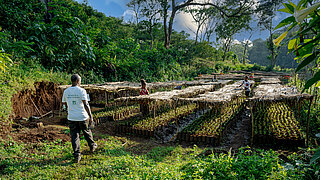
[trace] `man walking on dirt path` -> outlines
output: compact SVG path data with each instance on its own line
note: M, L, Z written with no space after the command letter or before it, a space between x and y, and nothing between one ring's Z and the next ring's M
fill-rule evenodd
M74 162L79 163L81 158L80 147L80 132L82 131L87 142L90 148L91 152L95 151L98 145L94 142L92 133L89 127L93 122L93 119L87 97L86 90L80 87L81 81L81 77L77 74L71 75L72 86L66 89L63 94L62 101L63 105L67 106L68 111L68 115L69 125L71 137L71 141L74 153L73 152L74 158Z

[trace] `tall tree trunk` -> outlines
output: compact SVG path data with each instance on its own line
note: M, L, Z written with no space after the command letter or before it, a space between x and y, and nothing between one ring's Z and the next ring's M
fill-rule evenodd
M273 70L275 64L275 62L274 64L275 60L275 55L273 41L272 42L273 38L272 30L270 28L270 37L269 41L271 48L270 46L271 50L271 66Z
M175 0L172 0L172 10L171 15L169 20L168 31L166 38L167 41L166 42L165 46L168 50L170 46L171 37L173 26L173 21L175 17L177 10L175 4Z
M168 47L169 41L168 33L167 22L167 9L165 9L164 12L163 19L164 17L163 21L164 25L164 31L165 37L164 48L165 46L168 50L169 46Z
M242 59L244 66L246 64L245 59L246 52L247 48L247 44L245 44L243 55L243 61Z
M195 44L196 45L198 41L199 32L200 28L200 26L198 26L196 31Z

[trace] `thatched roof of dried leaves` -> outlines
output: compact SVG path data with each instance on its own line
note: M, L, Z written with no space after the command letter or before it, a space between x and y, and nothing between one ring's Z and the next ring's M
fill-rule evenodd
M187 86L206 85L215 85L213 86L220 85L224 85L229 83L233 81L229 80L221 80L216 82L212 82L212 80L195 80L193 81L181 81L161 82L157 82L149 83L148 82L147 87L149 90L165 88L172 88L180 86ZM140 83L137 83L125 81L123 82L108 82L103 84L95 85L96 84L81 85L81 87L87 90L97 90L111 92L117 92L125 90L139 91L141 87ZM71 86L72 85L62 85L58 87L63 90Z
M261 84L257 86L254 90L254 96L249 100L256 101L254 100L263 101L270 101L283 100L298 99L303 98L307 99L313 97L310 95L306 94L302 94L298 91L296 87L291 87L283 85L279 83L274 83L281 80L274 78L262 78L261 80Z
M243 81L238 81L232 84L228 85L227 85L220 89L216 91L204 93L205 94L201 94L196 97L192 98L179 98L179 101L191 102L198 103L210 103L208 104L217 103L227 102L229 101L236 97L241 96L244 90L243 91L243 87L239 87L242 82ZM250 84L254 85L255 82L250 80Z
M163 101L165 102L177 100L175 99L180 98L186 98L196 96L203 93L211 91L226 84L232 82L230 81L222 81L220 82L211 82L207 85L191 86L181 90L176 90L159 92L153 93L149 95L138 96L128 97L122 97L115 100L120 101L133 101L142 102L149 101L147 102L154 101L159 101L157 102Z

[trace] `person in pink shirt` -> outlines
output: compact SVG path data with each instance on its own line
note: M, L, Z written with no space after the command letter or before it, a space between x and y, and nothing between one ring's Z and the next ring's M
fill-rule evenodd
M140 105L140 113L141 111L143 115L148 115L149 113L149 107L147 102L141 102ZM140 80L141 84L141 88L139 94L140 95L149 95L149 93L146 87L146 81L143 79Z
M149 93L146 87L146 81L143 79L140 80L141 84L141 88L139 94L140 95L149 95Z

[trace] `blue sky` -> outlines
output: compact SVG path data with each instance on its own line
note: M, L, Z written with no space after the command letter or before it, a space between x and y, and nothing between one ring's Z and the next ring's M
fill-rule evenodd
M104 13L108 16L121 17L128 21L128 20L132 19L131 13L126 5L131 0L88 0L88 4L99 11ZM189 29L194 29L195 27L194 23L192 23L191 17L185 14L180 13L180 14L176 16L174 24L174 29L178 31L184 30L190 34L192 39L194 35L194 33ZM254 31L253 35L250 40L258 39L259 38L266 39L269 35L267 31L262 31L257 27L253 24ZM250 36L248 32L242 32L236 35L235 34L235 39L242 41ZM276 18L275 16L273 24L277 24L283 19L287 16L286 15L282 13L277 13ZM83 0L75 0L79 2L83 2Z

